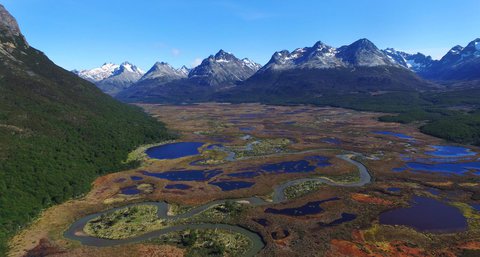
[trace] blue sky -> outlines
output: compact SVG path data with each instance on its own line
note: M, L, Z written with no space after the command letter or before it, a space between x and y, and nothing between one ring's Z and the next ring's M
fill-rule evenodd
M410 52L422 52L438 58L456 44L464 45L480 36L480 0L297 0L293 1L271 0L128 0L1 0L2 4L16 17L29 43L44 52L59 65L67 69L81 69L97 67L106 62L120 63L127 60L147 70L157 61L167 61L177 68L184 64L190 66L221 49L234 53L238 57L247 57L262 64L266 63L274 52L283 49L292 50L299 47L310 46L320 40L332 46L349 44L360 38L368 38L381 48L392 47Z

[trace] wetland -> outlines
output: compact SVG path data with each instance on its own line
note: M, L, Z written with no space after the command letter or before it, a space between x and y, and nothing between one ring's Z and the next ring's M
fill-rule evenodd
M185 106L141 105L151 116L167 122L168 127L180 135L180 139L141 148L144 154L134 154L142 164L137 168L100 177L93 183L91 192L83 197L46 210L40 219L12 240L13 256L28 255L30 249L46 249L57 254L52 256L120 256L132 246L175 256L307 256L319 254L325 256L346 256L354 251L358 256L407 256L414 251L418 256L459 255L480 250L480 201L478 157L479 148L453 144L420 133L414 125L379 122L381 114L340 109L303 106L269 106L257 104L221 104L211 103Z

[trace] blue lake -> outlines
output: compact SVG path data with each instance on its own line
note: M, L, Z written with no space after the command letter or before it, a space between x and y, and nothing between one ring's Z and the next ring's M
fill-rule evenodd
M379 219L381 224L388 225L402 225L410 227L422 232L443 233L465 231L467 228L467 220L462 214L460 210L452 206L434 199L420 196L414 196L411 201L411 207L401 208L388 211L381 214Z
M298 161L291 161L278 163L270 164L266 164L261 166L260 169L265 172L270 173L294 173L311 172L315 170L317 166L310 165L310 163L306 160L302 160Z
M132 181L138 181L143 180L143 177L137 176L132 176L130 177Z
M170 171L159 173L154 173L146 171L142 171L143 175L164 179L172 181L206 181L222 173L222 171L218 169L213 170L186 170Z
M436 196L437 196L439 195L441 191L438 189L434 188L431 188L427 189L427 191L428 192Z
M310 202L302 206L294 208L277 209L271 208L266 208L265 213L277 214L291 216L300 216L311 215L320 213L324 211L321 207L320 205L326 202L341 200L337 197L333 197L335 198L331 198L324 200Z
M426 152L426 154L438 157L448 157L446 158L453 157L460 157L473 156L477 154L469 149L464 147L452 146L443 146L433 145L435 146L431 146L436 150L432 151Z
M470 204L472 207L473 208L477 211L479 211L480 213L480 204Z
M158 146L150 148L146 150L146 154L151 158L158 159L174 159L183 157L196 155L199 154L198 148L200 148L205 143L197 142L182 142L178 143L175 143Z
M241 181L218 181L216 182L211 182L208 184L214 185L218 187L223 191L229 191L252 187L255 183L251 182Z
M462 175L467 172L471 170L475 172L480 172L480 160L475 162L455 163L434 163L434 164L414 162L407 162L406 167L414 171L433 172L452 174Z
M191 186L184 184L170 184L165 186L165 189L173 189L186 190L191 188Z
M142 191L138 189L137 190L137 186L129 186L131 187L126 187L121 189L121 194L128 195L134 195L142 193Z
M401 191L401 189L396 187L391 187L386 189L388 190L386 191L397 193Z
M401 133L397 133L389 131L376 131L372 132L375 134L384 135L393 136L402 139L410 140L414 140L414 138L410 136Z
M315 165L318 167L324 167L331 166L331 164L328 157L320 156L310 156L305 159L308 160L312 161L317 164Z
M348 213L342 213L340 218L329 223L319 223L320 227L331 227L339 225L343 223L352 221L356 219L357 215Z

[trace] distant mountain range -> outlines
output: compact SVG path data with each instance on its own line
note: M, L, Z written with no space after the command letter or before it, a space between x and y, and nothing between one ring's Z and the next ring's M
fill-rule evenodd
M264 87L257 90L268 90L269 86L278 87L295 77L295 84L307 84L310 89L314 88L331 91L361 91L422 90L432 87L432 83L419 79L416 75L430 81L459 81L480 79L480 39L474 40L465 47L455 46L441 60L435 60L421 53L411 54L390 48L384 50L378 49L369 39L361 39L351 44L336 48L319 41L311 47L298 48L291 52L286 50L275 52L269 62L263 66L248 59L240 59L222 50L204 59L199 66L189 70L186 66L176 69L164 62L158 62L146 73L127 62L121 65L106 63L102 67L83 71L73 71L79 76L94 83L105 92L125 101L163 101L173 96L178 100L184 96L187 101L196 99L195 95L201 93L202 97L229 90L238 91L237 85L247 85L242 88L248 88L248 85L263 83ZM303 85L303 91L308 89ZM333 89L327 88L335 85Z
M166 63L157 63L135 84L119 93L116 97L125 101L169 101L169 99L180 99L184 97L186 101L198 99L200 95L203 97L219 90L230 88L247 79L257 72L262 66L246 58L242 59L237 58L233 54L220 50L219 52L204 59L198 66L189 71L185 66L179 69L175 69Z

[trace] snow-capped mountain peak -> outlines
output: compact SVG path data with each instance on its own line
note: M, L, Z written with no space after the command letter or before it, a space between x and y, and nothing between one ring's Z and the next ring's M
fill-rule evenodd
M73 72L82 78L90 81L94 83L105 92L113 95L137 82L143 75L144 73L141 69L134 65L128 62L124 62L120 65L112 63L105 63L100 67L88 70L76 71L71 71Z
M198 84L213 86L218 86L227 85L238 81L242 81L248 78L258 71L261 66L248 59L239 59L232 54L221 49L219 52L203 60L201 64L193 69L189 73L189 79L197 80Z
M398 66L397 62L390 58L376 47L373 43L366 39L361 39L349 45L336 48L327 45L321 41L316 42L312 47L297 48L292 52L285 50L277 52L273 55L271 59L261 70L261 72L268 70L308 69L323 69L360 66Z
M174 68L169 64L165 62L156 62L150 70L140 79L141 81L146 80L151 80L155 79L163 81L169 81L186 77L188 73L186 75L183 69L182 68L178 69L178 70Z
M256 63L251 60L247 58L243 58L245 59L242 59L243 64L253 70L259 70L261 67L261 65L257 63Z
M182 74L186 77L187 77L191 69L190 69L184 65L181 68L177 69L178 72Z
M83 70L76 73L79 76L83 78L92 82L98 82L107 78L113 75L116 70L121 66L116 64L110 63L104 63L101 67L95 68L88 70Z

